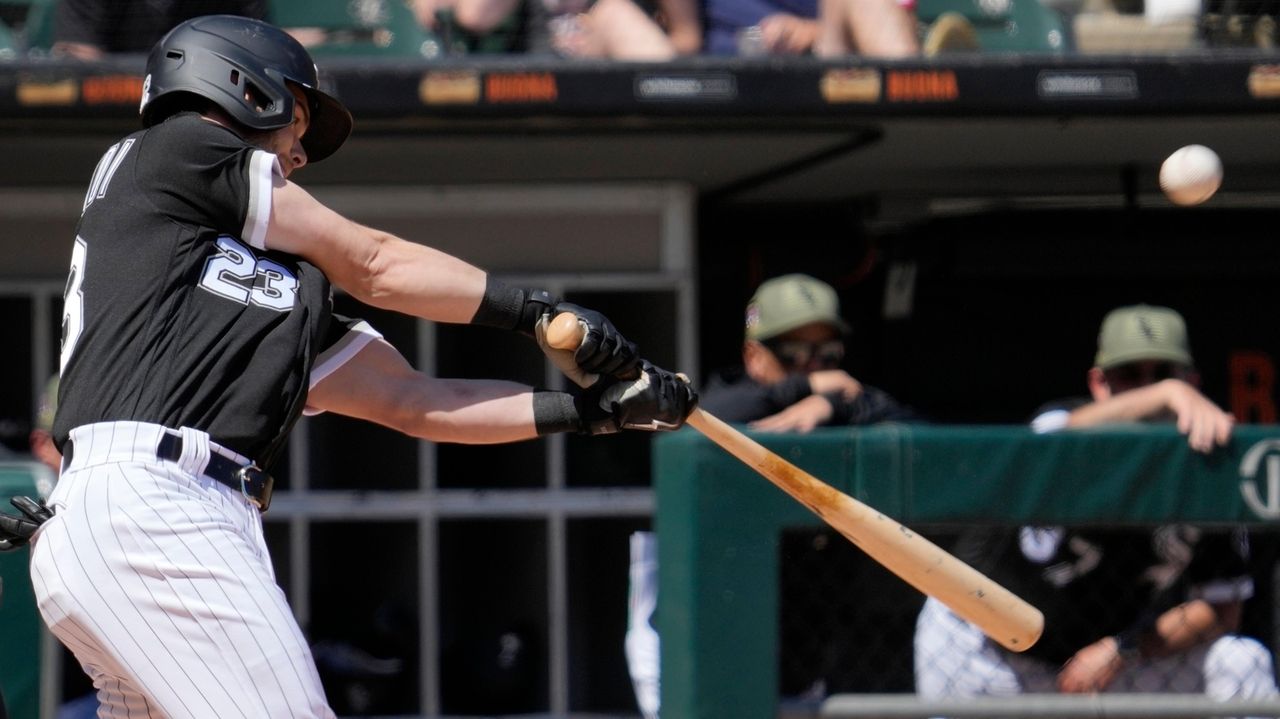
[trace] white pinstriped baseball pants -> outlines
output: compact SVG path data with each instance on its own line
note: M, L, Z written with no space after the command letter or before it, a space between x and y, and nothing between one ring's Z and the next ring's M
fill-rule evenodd
M31 556L31 574L40 612L54 634L72 650L97 687L100 717L265 717L331 717L311 652L275 580L257 510L238 492L200 474L212 451L245 461L211 443L205 433L183 428L183 455L174 463L155 459L163 426L119 421L78 428L71 433L74 451L49 500L56 513L38 532Z

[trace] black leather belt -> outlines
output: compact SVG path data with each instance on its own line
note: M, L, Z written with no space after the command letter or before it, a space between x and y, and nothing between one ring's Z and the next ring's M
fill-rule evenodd
M234 461L215 452L211 452L203 474L233 489L241 491L247 499L256 504L261 512L266 512L270 505L274 481L271 475L254 465L242 466ZM165 433L158 444L156 454L159 459L178 462L182 456L184 445L182 435Z
M209 460L203 472L205 476L242 493L246 498L257 506L261 512L266 512L270 505L273 489L274 481L271 475L255 465L241 466L233 460L214 452L210 452ZM159 441L156 451L157 459L177 462L181 459L184 447L183 436L166 432ZM69 467L74 451L74 444L69 438L63 449L63 468Z

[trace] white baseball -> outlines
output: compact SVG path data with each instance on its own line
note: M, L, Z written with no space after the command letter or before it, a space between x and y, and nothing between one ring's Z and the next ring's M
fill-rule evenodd
M1183 147L1174 152L1162 163L1159 174L1159 185L1166 195L1174 204L1186 206L1199 204L1209 199L1220 187L1223 176L1222 164L1218 155L1211 149L1202 145L1192 144Z

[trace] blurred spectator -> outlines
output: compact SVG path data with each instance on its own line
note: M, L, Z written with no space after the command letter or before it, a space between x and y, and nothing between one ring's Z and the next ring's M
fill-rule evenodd
M602 58L639 61L661 61L698 51L700 28L696 5L692 0L658 0L659 4L651 13L632 0L526 0L522 5L520 0L412 0L412 7L421 25L434 31L440 31L443 18L448 18L465 32L484 36L517 17L523 19L525 39L522 50L536 54L551 54L576 58Z
M929 699L1042 692L1152 692L1203 693L1218 700L1271 698L1277 694L1272 657L1261 643L1238 634L1243 604L1254 592L1248 569L1248 539L1243 529L1210 532L1191 526L1164 526L1155 528L1039 527L973 529L962 537L956 553L1043 611L1046 629L1038 643L1022 654L1009 653L934 599L928 599L918 619L915 646L916 692ZM1169 308L1138 305L1112 310L1102 324L1094 367L1087 374L1092 400L1068 400L1045 406L1031 423L1037 432L1141 421L1175 421L1193 450L1208 453L1229 441L1234 419L1199 392L1183 317Z
M750 423L754 430L777 432L807 432L822 425L862 425L888 421L914 421L919 415L883 391L861 383L840 367L844 359L849 326L841 317L837 292L829 285L805 274L790 274L764 281L746 305L743 366L717 372L702 391L701 407L728 423ZM639 706L646 719L658 717L660 677L659 638L652 620L657 606L658 562L654 533L638 531L631 536L628 621L625 650Z
M909 57L921 53L913 6L909 0L704 0L705 30L705 52L717 55L815 55L829 57L856 54L870 57L891 58Z
M745 336L742 351L743 365L714 373L707 383L701 401L703 408L727 422L750 422L753 430L806 432L820 425L868 424L883 421L916 419L916 413L881 390L863 384L842 369L849 327L840 316L838 298L833 287L805 274L791 274L768 280L761 284L747 306Z
M166 32L186 19L209 14L233 14L261 19L265 16L267 0L59 0L56 13L53 53L85 60L96 60L113 53L147 53Z

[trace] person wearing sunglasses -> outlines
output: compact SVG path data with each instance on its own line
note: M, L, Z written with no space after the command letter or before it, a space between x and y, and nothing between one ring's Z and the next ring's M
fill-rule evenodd
M807 432L819 426L871 424L886 421L918 421L917 412L877 388L861 383L842 368L850 326L841 318L837 293L830 285L805 274L789 274L764 281L747 304L742 366L714 373L701 393L700 406L728 423L749 423L754 430L777 432ZM659 713L659 638L651 620L657 604L657 554L655 533L640 530L631 536L628 623L625 642L626 657L639 708L645 719L656 719Z
M918 418L914 411L882 390L863 384L843 369L849 325L841 318L838 297L832 286L806 274L789 274L764 281L747 304L741 366L715 373L706 384L702 407L729 423L749 423L753 430L781 432L806 432L823 425L867 424L884 421L910 421Z
M1045 631L1038 643L1023 654L1008 653L934 599L927 600L918 618L914 652L917 693L928 700L1038 692L1147 692L1200 693L1219 700L1273 699L1278 694L1270 651L1257 640L1239 634L1244 602L1254 594L1245 529L1167 525L1155 527L974 527L960 535L955 553L1045 612ZM1193 451L1208 453L1228 442L1235 419L1199 392L1184 317L1168 307L1135 304L1110 311L1102 322L1095 361L1086 378L1091 397L1048 404L1036 414L1031 427L1039 433L1131 422L1175 422Z

